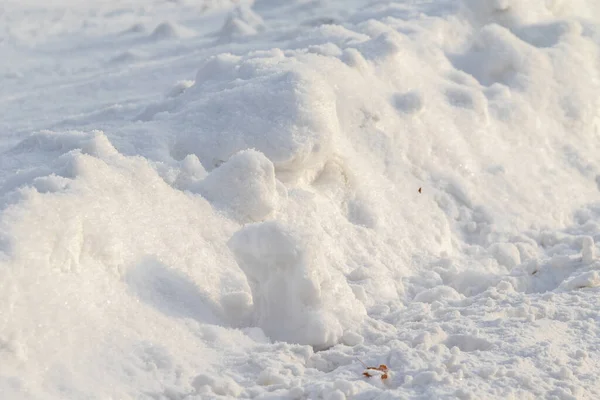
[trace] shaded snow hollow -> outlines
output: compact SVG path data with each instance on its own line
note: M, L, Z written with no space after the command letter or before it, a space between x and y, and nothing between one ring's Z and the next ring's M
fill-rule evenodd
M102 1L93 3L63 0L47 5L10 0L0 18L0 57L11 61L0 66L0 302L0 398L5 399L175 399L257 398L264 399L480 398L567 399L600 398L600 162L600 7L595 0L559 1L534 0L346 1ZM363 364L390 368L387 380L365 377Z

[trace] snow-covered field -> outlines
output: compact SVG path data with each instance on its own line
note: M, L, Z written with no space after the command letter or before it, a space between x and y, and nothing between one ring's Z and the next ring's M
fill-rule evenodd
M242 0L5 0L0 3L0 399L147 399L182 400L224 398L291 399L599 399L600 387L600 1L594 0L256 0L252 3ZM366 366L387 365L387 380L377 369L364 376Z

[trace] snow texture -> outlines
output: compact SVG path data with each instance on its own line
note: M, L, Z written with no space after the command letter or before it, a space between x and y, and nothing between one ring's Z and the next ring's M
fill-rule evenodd
M0 9L0 58L0 106L0 399L169 399L593 399L600 398L600 5L597 0L439 0L435 1L343 0L194 0L6 1ZM365 366L388 366L387 380L379 370L365 377Z

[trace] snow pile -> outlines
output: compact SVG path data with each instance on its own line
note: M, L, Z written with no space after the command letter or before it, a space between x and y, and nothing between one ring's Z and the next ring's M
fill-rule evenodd
M57 10L11 2L11 12L3 14L0 55L16 61L0 69L0 100L5 116L0 126L0 390L8 399L161 398L177 399L232 398L595 398L599 396L600 242L600 163L600 6L594 1L484 1L392 2L386 1L276 2L101 2L92 6L65 0ZM359 360L369 366L387 365L389 378L365 377Z
M276 222L268 222L250 226L236 233L229 242L240 266L246 275L252 290L254 306L254 323L273 339L312 345L318 348L326 348L335 345L347 330L360 324L365 312L361 303L357 300L339 272L328 269L326 259L315 232L299 233Z
M236 154L219 167L214 170L203 180L197 186L198 192L217 207L222 207L231 211L234 217L243 222L248 221L260 221L266 219L273 211L277 209L280 197L285 198L286 190L284 186L276 180L273 163L261 153L254 150L247 150Z
M67 134L42 133L26 140L3 158L24 160L28 154L36 155L27 170L15 175L10 185L22 187L3 196L3 202L9 204L2 213L3 251L5 255L2 271L2 340L9 346L3 356L2 374L15 380L9 386L20 388L14 398L47 397L42 390L42 382L48 378L43 370L53 370L58 384L66 387L62 396L71 397L86 391L85 387L94 382L115 388L114 396L125 397L123 386L146 384L134 379L130 385L118 370L110 371L112 362L123 366L117 357L122 351L132 363L144 362L146 351L138 346L149 346L148 352L157 354L159 368L172 368L171 354L178 351L178 343L193 340L184 327L169 326L169 318L187 318L205 323L217 323L228 320L219 300L224 292L245 289L245 283L236 278L236 267L225 248L226 234L219 240L214 240L230 227L226 220L213 214L209 204L203 199L189 197L167 185L145 159L120 155L102 133L83 134L74 132ZM207 353L200 348L188 354L192 357L205 357ZM204 262L222 267L218 270L203 267ZM160 338L165 328L169 333L167 341ZM154 328L138 330L147 325L149 320ZM220 233L209 226L222 226Z
M287 60L280 50L250 55L247 59L228 53L211 58L196 74L195 85L183 93L176 101L175 110L165 117L174 122L181 135L173 150L176 156L193 152L209 168L213 168L237 152L249 148L253 148L262 152L275 164L277 171L295 176L309 174L323 163L323 159L330 151L332 135L338 130L335 114L335 97L322 78L293 59ZM200 120L205 122L191 130L190 122Z
M238 7L232 12L231 12L220 32L220 41L229 41L255 35L260 31L264 30L265 27L263 19L248 6L243 5Z

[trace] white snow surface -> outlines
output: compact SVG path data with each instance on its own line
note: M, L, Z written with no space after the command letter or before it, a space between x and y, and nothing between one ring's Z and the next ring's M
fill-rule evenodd
M0 266L0 398L4 400L101 399L191 400L196 399L600 399L600 3L596 0L116 0L4 0L0 6ZM365 366L388 366L387 379L364 376Z

